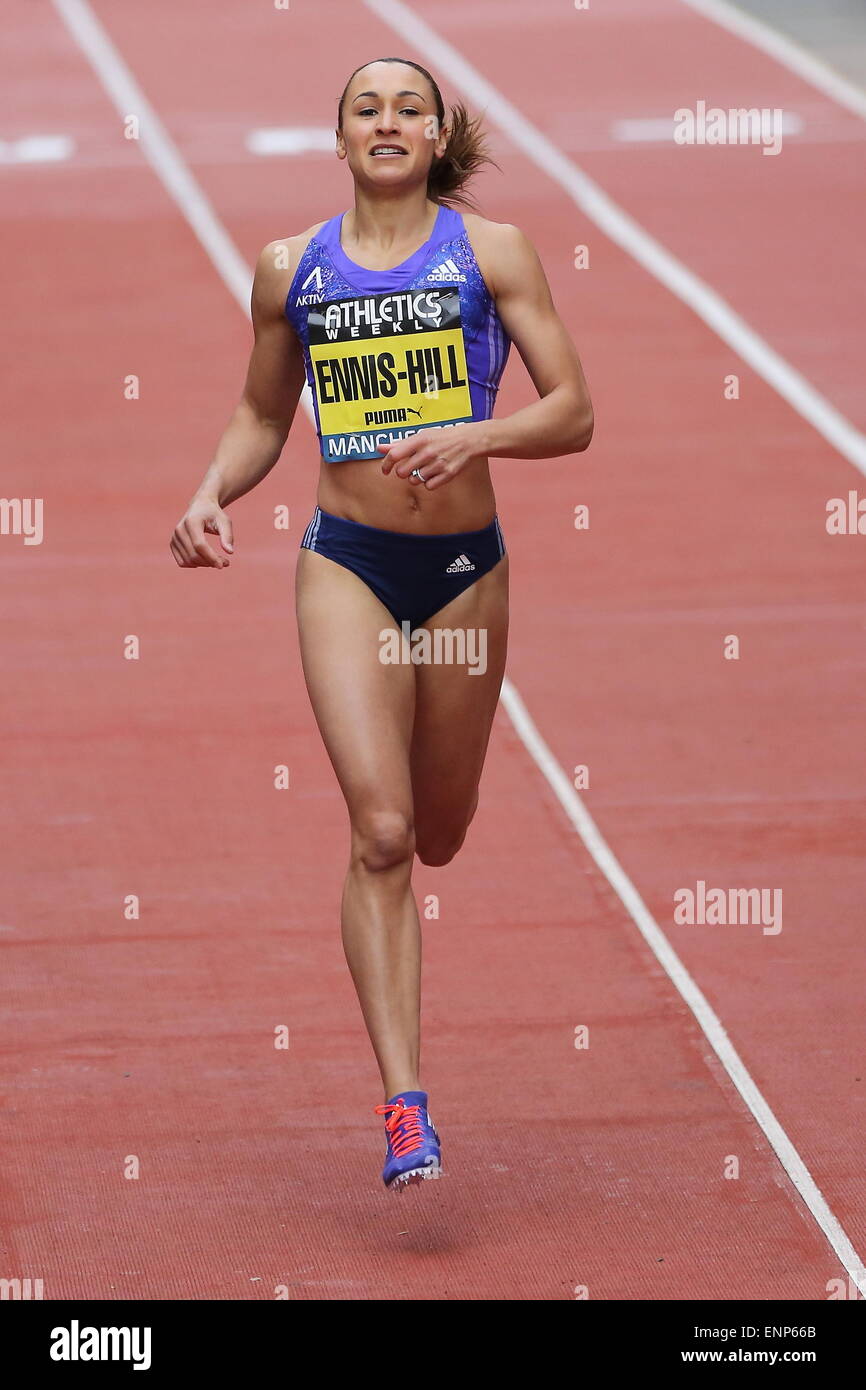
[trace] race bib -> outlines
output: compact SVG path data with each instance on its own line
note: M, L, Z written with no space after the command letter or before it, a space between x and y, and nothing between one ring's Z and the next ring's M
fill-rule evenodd
M472 415L458 288L418 289L335 300L308 308L309 349L324 458L330 462L379 458L378 447L426 428L448 426L471 421Z

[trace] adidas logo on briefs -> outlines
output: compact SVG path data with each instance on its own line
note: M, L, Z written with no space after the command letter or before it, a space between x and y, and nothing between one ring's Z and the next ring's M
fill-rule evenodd
M425 278L429 281L453 281L466 282L467 278L459 269L453 260L449 258L433 269Z
M475 570L475 565L462 552L447 568L445 574L453 574L471 571Z

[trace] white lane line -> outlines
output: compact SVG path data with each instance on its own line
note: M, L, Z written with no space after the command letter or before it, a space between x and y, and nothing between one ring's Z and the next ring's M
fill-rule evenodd
M694 1015L699 1026L772 1147L785 1170L854 1283L866 1295L866 1267L821 1192L797 1150L740 1058L714 1010L676 953L611 850L570 781L539 732L515 686L506 678L501 691L502 702L523 744L543 774L587 850L616 893L651 950Z
M10 164L59 162L70 158L75 148L75 140L64 134L40 134L27 136L11 141L0 141L0 163Z
M565 812L698 1020L704 1032L851 1277L866 1293L866 1271L797 1153L729 1043L721 1025L664 936L602 838L585 808L533 723L516 688L506 678L501 700L522 742L550 784ZM161 139L152 139L143 147L154 169L201 240L224 283L248 314L251 275L238 251L164 130ZM87 7L86 0L52 0L123 114L147 111L154 122L155 116L109 38Z
M86 55L122 117L134 114L139 117L141 149L197 236L231 292L244 310L249 313L252 277L242 256L217 218L206 196L187 167L168 133L108 35L84 0L53 0L54 5Z
M251 153L262 156L270 156L302 154L310 152L335 154L335 131L329 128L309 127L266 127L252 130L248 134L245 141L246 147Z
M167 131L117 49L85 0L52 0L55 6L92 65L122 118L132 113L139 115L140 145L143 153L196 235L232 295L249 319L253 275ZM315 417L309 385L305 382L300 397L300 403L311 422Z
M866 92L774 28L723 0L680 0L693 10L756 47L857 116L866 119Z
M732 309L726 301L652 237L546 137L537 127L473 67L459 52L398 0L364 0L365 6L438 65L454 83L463 89L528 157L564 189L583 213L613 241L686 304L837 450L866 477L866 437Z
M703 1032L810 1211L853 1281L866 1294L866 1267L814 1181L805 1164L732 1045L721 1022L686 969L600 833L573 786L544 741L513 684L505 678L501 701L525 747L553 790L576 832L624 905L649 946L694 1015ZM701 307L721 317L723 327L731 333L730 310L618 209L594 183L572 165L530 122L448 44L398 0L365 0L365 5L435 64L470 95L475 105L485 104L489 113L542 169L564 185L586 213L667 283L665 276L673 278L681 296L690 304L699 288ZM739 320L736 332L759 359L771 351ZM866 472L866 440L857 436L864 449L859 466Z

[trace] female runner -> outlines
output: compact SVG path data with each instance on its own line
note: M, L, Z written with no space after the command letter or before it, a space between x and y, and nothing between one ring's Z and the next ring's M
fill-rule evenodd
M505 667L508 614L508 560L498 519L487 459L556 457L587 449L593 430L592 408L577 352L556 312L538 256L520 229L452 208L468 204L466 181L488 158L477 122L458 104L447 122L440 89L427 70L408 60L384 57L355 70L339 102L335 151L354 177L354 208L264 248L257 262L252 298L254 341L244 390L199 490L172 535L171 550L180 567L225 567L233 547L228 505L260 483L281 455L306 378L313 394L321 456L317 506L301 543L296 575L296 606L304 674L313 710L347 805L352 840L341 914L343 946L385 1088L385 1186L393 1189L441 1174L441 1147L419 1079L421 929L410 882L415 854L426 865L445 866L460 849L477 806L479 782ZM513 340L540 398L505 418L491 419L501 373ZM437 632L452 643L450 653L435 660ZM206 532L219 537L224 555L208 544Z

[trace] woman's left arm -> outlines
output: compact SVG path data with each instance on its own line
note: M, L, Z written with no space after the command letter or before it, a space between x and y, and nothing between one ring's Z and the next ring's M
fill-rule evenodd
M556 310L542 264L531 242L518 227L507 224L488 224L488 233L496 229L484 267L502 324L516 346L541 399L507 416L476 422L484 442L483 453L497 457L532 458L556 457L586 450L592 438L594 419L588 388L576 348Z
M478 457L551 458L586 450L593 434L593 412L585 377L574 345L555 308L541 262L529 239L514 225L485 223L483 236L475 235L480 265L504 328L516 346L541 399L509 415L457 425L446 430L419 430L411 436L379 448L386 457L381 469L433 489L446 483ZM423 471L423 479L410 475L415 468Z

